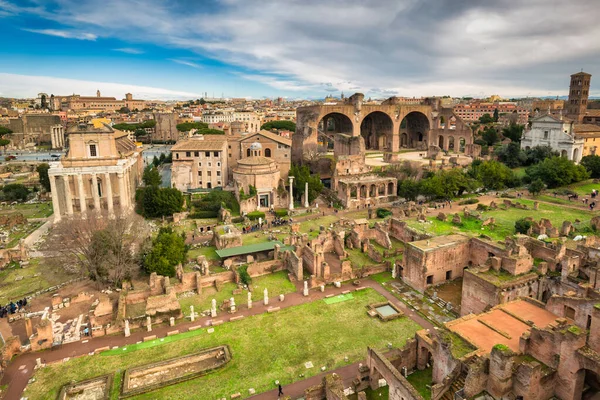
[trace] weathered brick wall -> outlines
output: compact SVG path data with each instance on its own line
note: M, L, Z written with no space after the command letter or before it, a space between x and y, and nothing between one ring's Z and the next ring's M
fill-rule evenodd
M461 316L467 315L471 313L476 314L484 312L488 306L492 307L499 304L499 290L496 286L480 277L472 271L468 269L464 271L461 299Z
M407 226L406 222L399 220L395 218L390 218L388 227L389 235L403 242L411 242L426 239L432 237Z
M548 376L542 371L543 366L536 362L525 362L516 365L516 371L513 372L513 394L528 399L547 399L552 398L554 391L554 385L556 373L553 373Z
M283 270L283 264L281 260L270 260L268 261L260 262L256 262L249 265L247 271L251 277L255 277L265 275L274 272L278 271Z
M12 336L7 338L5 342L0 349L0 376L2 371L9 363L13 356L20 353L21 342L18 336Z
M556 315L564 318L568 317L573 319L576 325L583 329L589 329L588 320L591 324L594 309L594 305L598 303L599 299L594 299L566 296L553 296L548 301L546 305L546 309ZM574 311L574 318L569 315L567 316L568 313L567 308Z
M470 242L470 262L474 265L484 265L487 261L490 256L494 256L498 257L503 256L507 253L505 250L499 246L493 243L476 238L472 238Z

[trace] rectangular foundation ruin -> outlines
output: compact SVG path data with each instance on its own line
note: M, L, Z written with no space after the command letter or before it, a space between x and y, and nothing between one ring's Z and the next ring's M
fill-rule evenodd
M58 400L108 400L110 396L110 392L112 383L112 375L104 375L102 376L79 382L63 386L58 396Z
M231 360L231 355L229 347L225 345L203 350L197 353L128 369L125 371L122 388L122 397L128 397L151 391L166 386L178 383L204 375L212 371L222 367Z

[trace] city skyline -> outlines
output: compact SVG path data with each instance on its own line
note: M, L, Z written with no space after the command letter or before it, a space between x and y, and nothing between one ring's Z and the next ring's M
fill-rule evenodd
M360 2L346 1L324 2L270 2L207 1L203 2L149 0L142 3L133 0L121 1L24 1L0 0L0 31L7 39L0 74L0 97L33 97L39 92L67 95L71 93L92 94L98 89L105 95L122 98L127 91L142 99L185 99L202 97L205 92L210 97L253 97L322 98L330 94L362 92L369 97L448 95L482 97L497 94L507 97L528 96L566 96L567 75L583 70L596 76L600 62L600 45L594 40L600 33L595 21L600 5L584 0L567 3L555 1L535 1L516 5L505 1L489 2L433 2L423 1L379 2L366 6ZM600 96L600 88L592 80L591 96Z

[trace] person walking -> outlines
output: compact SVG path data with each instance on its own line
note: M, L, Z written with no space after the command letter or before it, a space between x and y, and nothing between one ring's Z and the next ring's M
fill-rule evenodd
M278 393L278 397L283 395L283 392L282 387L279 383L278 388L279 392Z

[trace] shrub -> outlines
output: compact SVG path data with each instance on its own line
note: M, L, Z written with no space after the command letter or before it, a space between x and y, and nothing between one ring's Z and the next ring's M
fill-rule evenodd
M281 218L284 217L288 216L288 210L284 209L277 209L279 210L275 210L275 212L276 216Z
M242 223L244 220L244 218L242 217L236 217L231 219L232 223Z
M383 208L379 208L376 210L376 214L378 218L384 218L388 216L392 215L392 213L390 210Z
M487 211L489 210L489 206L482 204L478 204L476 209L478 210L476 211Z
M468 205L475 204L479 203L479 200L475 198L470 198L459 202L458 204L461 205Z
M198 219L211 218L215 218L219 215L217 211L207 210L204 211L197 211L193 213L190 213L188 216L189 219Z
M251 220L257 220L260 218L265 219L265 213L260 211L254 211L249 213L248 212L247 217Z
M532 225L530 221L524 218L521 218L515 222L515 232L523 234L527 234Z
M247 286L251 284L252 280L252 279L247 271L248 267L248 265L244 265L239 267L237 271L238 271L240 278L241 282Z

